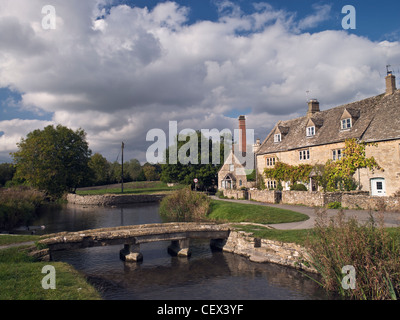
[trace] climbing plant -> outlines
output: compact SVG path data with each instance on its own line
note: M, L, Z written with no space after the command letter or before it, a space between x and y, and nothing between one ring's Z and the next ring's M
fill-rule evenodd
M372 171L377 170L384 171L372 156L367 158L365 152L366 146L378 146L374 143L368 143L354 139L349 139L345 141L345 147L342 158L336 161L328 160L324 166L318 165L315 166L315 171L317 175L315 178L325 191L345 190L347 191L356 189L356 184L353 177L357 169L366 168Z
M282 162L278 161L273 168L265 168L264 173L265 177L271 179L276 180L278 183L282 181L290 181L292 185L297 182L308 182L309 176L313 166L306 164L301 164L297 166L290 165Z

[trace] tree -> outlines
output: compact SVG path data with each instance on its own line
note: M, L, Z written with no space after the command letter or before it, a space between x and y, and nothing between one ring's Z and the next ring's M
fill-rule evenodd
M88 163L89 168L91 169L92 173L91 181L93 185L104 185L109 183L110 179L110 164L105 157L104 157L99 153L95 153L90 159Z
M177 139L178 143L168 148L165 153L166 164L161 164L161 174L160 179L164 182L171 183L194 184L193 180L197 178L199 182L197 185L199 189L207 190L213 188L217 183L217 178L218 172L223 163L224 157L224 145L221 141L218 155L220 160L220 164L213 164L212 154L214 146L211 139L207 138L198 131L197 132L187 136L185 141L179 141L184 139ZM170 154L180 154L179 161L175 164L170 162ZM202 163L202 151L204 159L204 153L208 152L208 164ZM208 144L208 150L203 150L202 145L202 141L204 146ZM188 145L192 145L193 149L187 149ZM186 161L181 161L184 155ZM193 150L194 154L190 154Z
M155 181L159 180L160 176L159 175L156 171L156 168L153 166L149 164L145 164L143 167L143 171L147 181Z
M7 181L8 181L12 180L15 173L15 168L13 164L7 163L3 163L1 164L0 165L0 187L5 185Z
M136 159L132 159L128 162L124 163L124 173L126 173L128 174L131 181L139 181L143 180L142 177L142 172L141 174L142 168L140 162ZM124 179L125 181L125 176Z
M90 171L88 164L91 155L91 151L86 140L86 133L81 128L75 131L59 124L55 127L50 125L41 130L37 129L29 133L26 138L17 143L18 151L12 154L16 167L16 174L17 178L23 179L29 184L54 196L59 196L66 191L73 192L89 178Z

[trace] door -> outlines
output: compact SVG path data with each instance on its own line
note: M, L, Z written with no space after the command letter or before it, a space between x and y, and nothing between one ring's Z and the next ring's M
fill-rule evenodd
M386 194L385 179L383 178L375 178L371 179L371 195L374 196L385 196Z

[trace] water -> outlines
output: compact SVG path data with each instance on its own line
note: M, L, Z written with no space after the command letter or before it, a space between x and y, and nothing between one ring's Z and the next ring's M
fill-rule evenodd
M241 256L210 250L209 241L199 240L191 240L191 258L172 257L167 252L168 242L143 243L140 248L144 258L142 263L125 263L119 259L119 251L123 246L109 246L57 252L53 255L54 260L67 262L86 275L91 283L101 292L103 298L109 300L227 300L300 300L329 299L317 284L299 272L290 268L272 264L262 264L251 262ZM96 228L161 222L158 204L138 204L116 208L94 207L87 207L68 205L43 210L35 225L46 225L45 232L74 231Z

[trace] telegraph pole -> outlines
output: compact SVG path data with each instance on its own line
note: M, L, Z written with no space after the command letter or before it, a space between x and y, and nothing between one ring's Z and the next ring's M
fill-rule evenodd
M122 141L121 152L122 156L121 157L121 165L122 163L121 172L121 193L123 193L124 192L123 187L123 174L124 158L123 154L124 150L124 144Z

